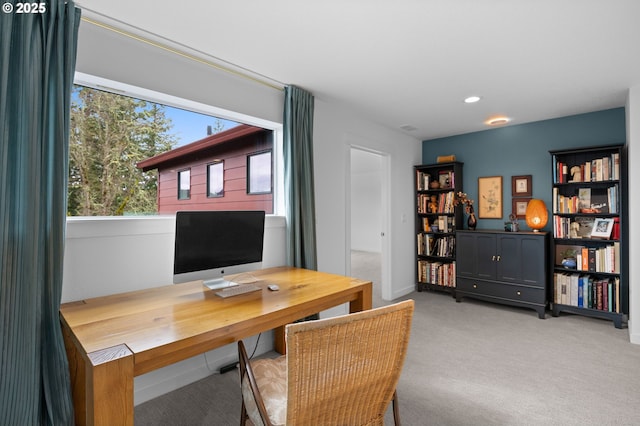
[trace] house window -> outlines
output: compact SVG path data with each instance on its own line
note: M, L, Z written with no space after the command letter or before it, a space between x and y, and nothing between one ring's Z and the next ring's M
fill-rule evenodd
M224 194L224 161L219 161L214 163L207 165L207 195L209 198L218 197L222 197Z
M272 152L270 151L260 153L247 156L247 194L267 194L272 192Z
M191 193L191 169L184 170L178 171L178 199L183 200L190 199Z

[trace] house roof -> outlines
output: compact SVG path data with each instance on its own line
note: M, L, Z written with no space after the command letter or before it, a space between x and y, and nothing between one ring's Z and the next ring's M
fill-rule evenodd
M264 129L244 124L242 124L228 130L208 136L204 138L188 144L160 154L137 163L137 167L146 172L146 171L158 168L167 163L172 162L183 157L190 156L201 152L222 144L250 135L264 131Z

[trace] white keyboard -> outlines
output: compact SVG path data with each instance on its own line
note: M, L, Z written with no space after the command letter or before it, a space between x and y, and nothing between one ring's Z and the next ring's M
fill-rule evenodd
M226 287L222 289L215 292L216 295L225 298L229 297L243 294L260 290L262 288L253 284L241 284L236 286Z

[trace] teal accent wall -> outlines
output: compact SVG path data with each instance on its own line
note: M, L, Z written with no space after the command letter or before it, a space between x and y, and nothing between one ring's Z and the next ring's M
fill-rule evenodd
M514 125L459 135L422 141L422 164L435 164L438 156L455 154L457 161L463 162L463 188L470 198L474 199L477 207L478 185L478 177L493 176L502 176L503 184L503 219L478 219L478 229L504 229L504 224L511 212L511 177L519 175L532 175L532 197L543 199L549 209L549 216L551 220L551 157L548 151L553 150L626 143L625 108L617 108L606 110L518 125ZM521 230L529 230L524 221L520 220ZM550 220L544 230L551 231Z

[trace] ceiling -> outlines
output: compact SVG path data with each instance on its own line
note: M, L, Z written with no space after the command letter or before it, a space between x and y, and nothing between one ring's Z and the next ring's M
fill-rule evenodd
M228 0L179 2L163 0L76 0L77 4L96 19L103 15L135 28L194 49L284 84L293 84L309 90L319 100L344 104L371 120L401 131L423 140L487 129L486 120L497 115L507 115L516 124L623 106L629 89L640 84L640 1L634 0L331 0ZM481 96L480 102L465 105L463 99L471 95ZM402 130L409 125L415 130Z

